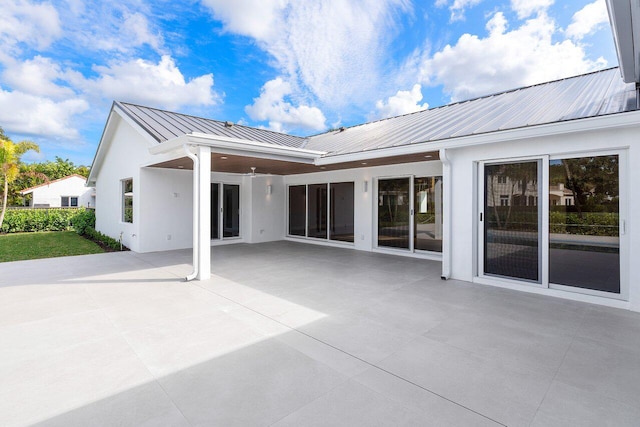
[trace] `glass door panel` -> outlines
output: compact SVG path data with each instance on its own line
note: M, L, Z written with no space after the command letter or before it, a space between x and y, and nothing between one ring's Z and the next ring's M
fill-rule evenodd
M224 208L223 223L223 237L227 238L230 237L238 237L240 234L240 185L223 184L223 194L224 198L223 203Z
M219 200L219 183L211 183L211 219L210 223L211 229L211 239L219 239L219 217L220 213Z
M442 177L425 177L414 179L414 250L420 250L438 252L442 252Z
M354 242L354 182L345 182L341 183L330 183L330 239L347 242Z
M410 178L400 178L398 179L382 179L378 181L378 246L401 248L409 249L410 210Z
M617 155L559 159L550 161L549 170L549 221L550 225L549 246L549 283L569 286L620 294L620 247L619 224L619 159Z
M313 184L308 186L308 195L309 199L308 206L308 237L327 238L327 184Z
M304 185L289 186L289 227L288 234L296 236L306 236L306 186Z
M538 204L538 181L539 161L528 161L513 163L487 164L484 168L484 217L483 222L484 248L483 272L487 274L540 282L540 208Z

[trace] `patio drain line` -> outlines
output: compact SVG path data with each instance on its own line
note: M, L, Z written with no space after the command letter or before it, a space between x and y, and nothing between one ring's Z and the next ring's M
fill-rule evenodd
M361 358L342 349L315 337L303 331L289 325L283 323L278 320L223 295L219 294L196 283L190 282L208 292L212 293L257 314L283 326L289 329L297 332L315 341L332 348L361 362L367 365L385 373L414 386L455 405L501 426L506 427L508 426L486 415L464 405L412 381L397 374Z

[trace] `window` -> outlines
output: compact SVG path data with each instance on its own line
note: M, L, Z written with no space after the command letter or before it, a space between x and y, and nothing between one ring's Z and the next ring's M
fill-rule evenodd
M498 183L501 184L506 184L507 182L507 177L504 175L499 175L497 178Z
M509 206L509 196L507 195L500 195L500 206Z
M127 179L122 181L122 222L133 223L133 217L134 219L133 210L133 179Z
M70 196L62 196L61 199L61 207L78 207L78 197Z
M306 236L306 185L289 186L289 234L296 236Z

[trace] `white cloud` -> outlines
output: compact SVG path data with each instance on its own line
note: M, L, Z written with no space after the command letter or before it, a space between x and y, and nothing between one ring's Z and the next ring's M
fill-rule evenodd
M21 62L13 60L5 64L6 68L2 74L2 80L14 90L27 94L57 98L73 96L74 92L71 88L57 84L56 81L60 81L65 78L65 73L60 66L49 58L45 58L40 56L37 56L32 59Z
M376 106L378 118L386 118L419 111L424 110L428 108L428 103L418 104L423 98L420 84L415 84L410 91L405 91L399 90L395 95L388 98L386 102L382 100L377 101Z
M554 0L511 0L511 8L516 12L519 19L523 19L527 18L535 13L546 11L554 2Z
M164 40L160 32L149 21L145 13L149 13L148 5L135 1L120 1L116 2L88 2L72 3L69 8L60 11L64 22L64 27L67 36L75 43L92 52L101 51L127 53L148 46L158 53L163 53Z
M156 106L169 109L179 109L184 106L207 106L216 104L221 98L213 89L213 74L205 74L187 81L184 76L170 56L164 55L157 64L143 59L115 62L107 66L94 66L94 71L99 72L99 77L92 79L85 79L77 74L73 79L73 83L88 94L103 98L120 100Z
M202 0L205 5L211 9L214 16L223 21L225 30L255 39L260 47L274 58L276 66L291 84L294 94L310 93L321 103L338 108L372 98L373 89L386 82L381 76L385 62L390 58L384 56L384 46L391 40L390 33L394 31L398 11L410 10L409 0L310 0L306 1L276 0L241 0L242 8L238 4L222 0Z
M448 8L451 12L451 21L455 21L464 19L464 14L465 10L478 4L483 0L453 0ZM449 4L449 0L436 0L435 6L439 7L443 7Z
M282 22L283 17L282 15L289 2L288 0L238 0L234 1L222 0L202 0L203 4L212 10L215 18L223 22L227 30L231 32L248 36L260 40L267 40L274 36L273 32L278 31L278 27Z
M580 40L586 36L593 33L601 28L606 27L609 21L606 5L604 0L597 0L587 5L573 15L571 24L566 28L566 35L575 40Z
M59 17L56 9L48 2L37 3L26 0L3 0L1 5L2 13L0 13L0 50L5 54L18 48L19 43L23 43L29 46L43 49L47 47L62 34Z
M79 98L70 98L60 102L56 102L48 98L27 94L17 91L5 91L0 89L0 121L5 131L25 135L37 135L51 137L59 137L73 139L78 138L78 132L72 124L73 116L85 112L89 107L86 101Z
M498 11L487 23L488 36L484 38L475 35L463 34L454 46L449 45L424 61L422 65L422 78L425 83L444 86L444 92L450 94L453 101L466 99L508 89L575 75L601 68L606 65L606 61L601 58L596 61L588 60L582 46L569 40L554 42L553 37L558 31L554 21L543 12L525 22L519 27L507 32L508 23L503 14Z
M258 98L254 98L254 104L245 107L245 111L253 120L269 122L269 128L276 131L281 132L291 128L300 128L310 130L322 130L326 128L326 119L320 108L303 105L295 107L289 102L285 100L292 92L291 85L279 77L265 83Z

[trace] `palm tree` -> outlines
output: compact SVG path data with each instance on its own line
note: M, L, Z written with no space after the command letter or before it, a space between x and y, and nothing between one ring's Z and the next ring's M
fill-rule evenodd
M3 199L0 214L0 228L2 227L7 205L8 192L10 183L14 181L20 174L19 167L21 156L26 152L30 150L39 152L39 146L31 141L22 141L14 144L4 133L0 127L0 179L3 184Z

